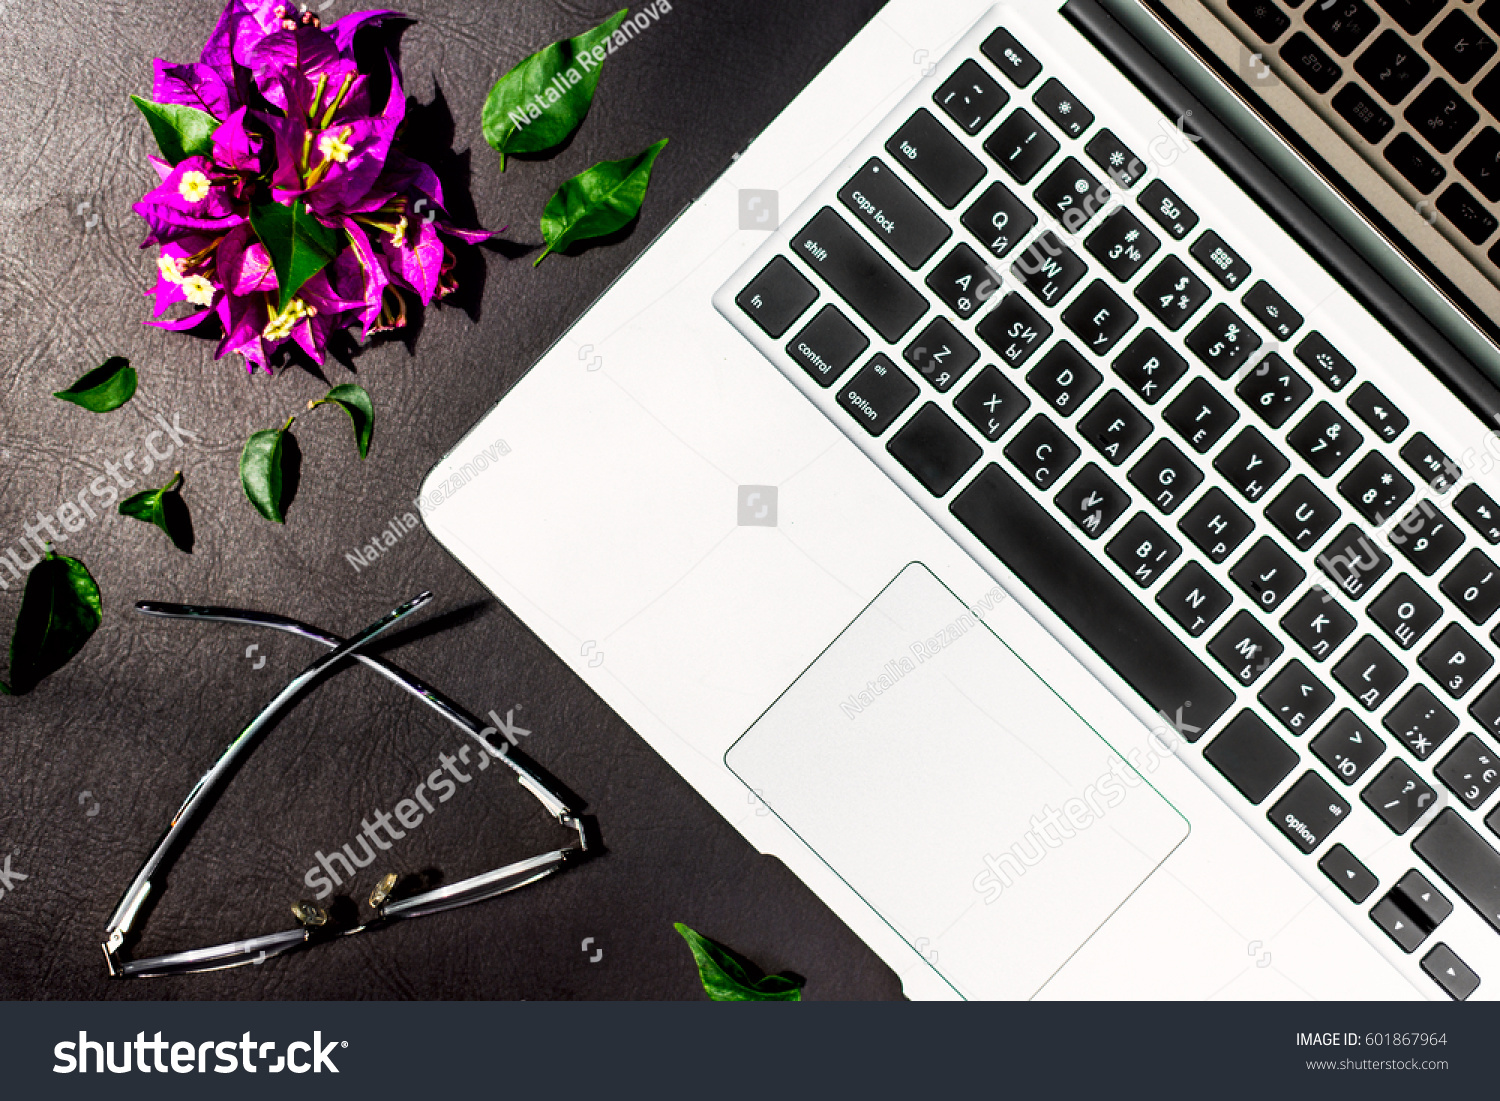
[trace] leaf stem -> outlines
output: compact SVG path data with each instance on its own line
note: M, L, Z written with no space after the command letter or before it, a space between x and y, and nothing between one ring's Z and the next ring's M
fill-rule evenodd
M289 430L289 429L296 419L296 414L289 417L287 421L279 431L280 433L284 433Z
M161 491L161 495L171 492L182 482L183 478L181 470L174 472L173 476Z

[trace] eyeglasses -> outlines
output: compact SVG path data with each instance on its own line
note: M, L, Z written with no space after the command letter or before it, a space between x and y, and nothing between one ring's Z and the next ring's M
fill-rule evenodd
M485 734L492 729L437 690L383 658L359 652L382 633L431 601L433 594L424 592L348 640L284 616L226 608L146 602L136 604L138 612L155 617L253 625L286 632L318 642L330 650L300 673L253 719L195 784L117 905L106 927L103 949L111 977L141 978L224 969L254 963L303 947L362 933L396 921L420 917L486 900L546 878L589 850L584 821L569 802L505 745L497 750ZM299 927L214 946L138 960L126 958L122 948L157 880L171 866L191 824L202 814L214 792L224 783L237 759L249 751L269 724L295 697L352 657L432 708L473 738L484 752L510 766L519 781L559 823L577 833L577 838L556 850L418 894L396 899L397 875L385 875L367 900L373 915L354 927L340 927L323 907L302 900L291 907Z

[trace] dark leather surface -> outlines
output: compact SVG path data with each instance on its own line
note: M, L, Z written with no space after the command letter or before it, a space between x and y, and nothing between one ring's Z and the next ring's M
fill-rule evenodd
M207 340L142 327L154 262L130 203L152 184L149 132L126 97L150 91L151 58L193 59L218 10L208 0L69 0L45 6L0 4L0 551L17 544L25 523L77 496L151 431L157 413L198 434L169 463L183 470L197 541L191 556L174 551L156 529L110 513L58 546L88 563L105 594L105 623L80 656L24 699L0 699L0 868L9 855L13 887L0 898L0 998L701 998L689 953L670 925L682 920L775 970L806 974L808 998L898 998L896 977L781 865L758 854L548 651L419 529L358 573L344 557L406 511L425 472L879 7L878 0L685 0L606 65L593 111L573 143L551 161L515 161L503 176L479 132L480 105L491 83L527 52L598 22L612 5L575 0L413 3L402 56L408 91L424 104L439 96L454 120L454 148L471 152L473 210L518 247L489 252L472 318L456 308L430 312L412 350L397 342L373 348L320 379L300 368L251 380ZM255 629L146 620L131 609L141 599L230 604L291 614L346 635L425 587L439 595L436 610L392 637L384 652L480 714L515 709L531 755L588 802L608 853L552 880L494 901L232 972L129 983L108 981L98 944L111 908L193 781L284 681L323 651L312 643ZM180 859L145 928L142 952L170 951L285 928L315 854L355 840L361 818L396 807L461 741L460 733L367 672L353 669L328 682L278 725L239 773ZM474 777L354 883L362 897L380 872L433 872L448 882L562 842L564 835L517 786L491 770ZM640 222L622 241L530 266L540 210L557 183L596 161L626 156L669 136ZM260 520L239 492L236 459L249 432L278 425L333 383L357 379L373 394L379 420L370 460L358 462L343 414L325 408L298 420L303 476L285 528ZM141 374L140 394L122 410L98 417L48 396L111 355L128 355ZM0 591L0 619L7 634L21 591Z

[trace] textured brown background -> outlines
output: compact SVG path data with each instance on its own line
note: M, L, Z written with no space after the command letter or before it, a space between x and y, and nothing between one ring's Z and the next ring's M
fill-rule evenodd
M473 211L517 246L489 253L475 320L455 308L431 313L414 347L380 345L318 378L298 368L248 381L237 360L213 361L211 341L144 328L153 260L129 204L152 184L149 131L126 97L150 91L150 59L193 60L220 7L211 0L70 0L40 7L2 0L0 19L0 548L17 545L23 523L77 495L149 433L157 412L202 436L178 454L198 541L191 556L176 552L156 529L111 513L58 547L89 565L105 594L106 622L76 661L23 700L0 699L0 862L29 877L0 899L0 998L699 998L689 954L670 926L681 919L774 969L805 973L812 999L899 997L896 977L782 866L759 856L514 618L418 530L357 575L343 557L407 510L425 472L880 6L878 0L686 0L606 65L593 110L574 142L552 160L515 162L503 176L478 130L487 88L526 53L592 25L612 9L602 0L413 3L402 54L408 92L423 104L440 95L454 121L453 148L471 151ZM322 648L287 636L232 627L148 621L131 611L137 599L224 603L287 613L346 634L425 587L439 595L435 611L392 639L385 652L480 714L516 708L530 754L586 800L609 851L601 858L513 896L227 973L132 983L109 983L97 943L111 908L181 797L243 723ZM180 861L145 931L142 952L171 951L286 927L314 852L354 841L361 817L391 808L461 743L459 733L370 674L354 669L324 686L277 727L236 778ZM557 843L561 836L523 792L491 771L477 776L354 885L363 896L379 871L434 870L450 881ZM541 206L560 181L597 161L628 155L669 136L640 223L622 241L529 266ZM284 529L261 520L239 493L236 458L249 432L278 425L333 383L358 379L377 403L375 449L360 464L344 416L327 408L298 421L303 480ZM121 411L99 417L49 397L110 355L128 355L142 376L139 395ZM0 590L0 623L7 634L21 594ZM592 965L579 946L590 935L606 955ZM328 18L355 7L335 0Z

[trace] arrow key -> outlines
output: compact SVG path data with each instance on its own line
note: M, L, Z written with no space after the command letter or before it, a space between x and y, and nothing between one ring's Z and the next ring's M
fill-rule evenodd
M1454 1000L1465 1001L1481 983L1478 975L1460 960L1445 944L1439 943L1423 958L1421 966Z
M1394 940L1404 952L1411 953L1425 940L1428 934L1419 927L1410 915L1396 903L1391 895L1387 895L1371 911L1370 915L1373 921Z
M1363 903L1378 886L1378 879L1342 844L1334 844L1319 862L1318 867L1352 901L1357 904Z
M1428 932L1434 929L1453 912L1453 904L1444 896L1418 871L1411 870L1399 879L1391 894L1401 896L1398 900Z

